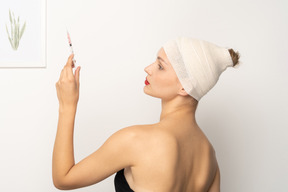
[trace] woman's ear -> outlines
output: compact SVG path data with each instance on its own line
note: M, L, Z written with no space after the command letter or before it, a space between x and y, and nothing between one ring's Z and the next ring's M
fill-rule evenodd
M188 94L183 87L182 87L180 91L179 90L179 94L183 96L187 96Z

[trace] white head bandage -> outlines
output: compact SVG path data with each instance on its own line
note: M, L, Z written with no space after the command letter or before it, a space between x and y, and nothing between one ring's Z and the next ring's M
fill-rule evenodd
M233 62L229 52L227 48L221 47L206 41L192 38L184 37L179 37L175 40L171 40L165 43L163 47L166 54L171 64L172 65L181 84L187 93L198 101L215 85L218 80L221 73L226 70L226 67L233 66Z

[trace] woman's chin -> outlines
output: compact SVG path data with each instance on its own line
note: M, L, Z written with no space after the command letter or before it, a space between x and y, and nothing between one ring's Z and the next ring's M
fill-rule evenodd
M143 89L144 93L148 95L152 96L150 92L147 88L147 84Z
M148 94L146 90L146 86L144 86L143 90L145 94Z
M145 86L144 88L144 93L147 95L152 96L150 97L160 98L160 97L154 94L153 94L149 91L145 90Z

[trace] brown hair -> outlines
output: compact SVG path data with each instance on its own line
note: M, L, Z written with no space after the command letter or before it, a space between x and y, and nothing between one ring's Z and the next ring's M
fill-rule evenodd
M239 61L240 55L238 51L236 53L233 49L229 49L229 52L231 57L233 61L233 67L238 64L239 64Z

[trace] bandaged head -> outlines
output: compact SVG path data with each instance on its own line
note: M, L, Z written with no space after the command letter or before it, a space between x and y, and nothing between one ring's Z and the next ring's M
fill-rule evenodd
M202 40L186 37L178 37L177 39L166 42L163 46L163 48L181 84L187 93L198 101L216 84L222 72L226 70L227 67L233 66L233 62L228 49L223 47L220 47L212 43Z

